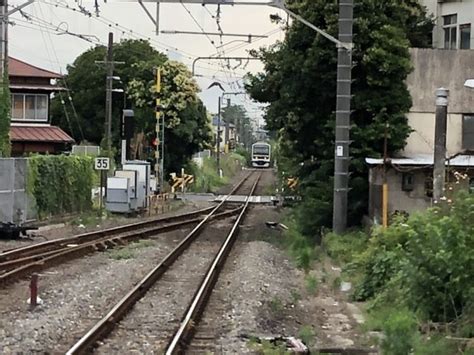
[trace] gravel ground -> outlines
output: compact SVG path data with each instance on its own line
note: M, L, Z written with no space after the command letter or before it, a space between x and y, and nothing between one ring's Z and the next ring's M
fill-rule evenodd
M44 303L31 312L27 304L28 292L28 282L22 281L8 288L0 290L0 347L2 354L46 352L53 353L63 352L100 318L114 304L146 274L158 260L165 256L178 242L186 231L182 230L166 233L153 240L153 247L134 248L129 259L116 260L120 254L117 250L93 255L49 270L40 275L40 286L39 295Z
M132 311L121 323L119 327L98 349L98 353L103 354L117 353L162 354L167 344L177 327L208 266L219 249L225 235L231 228L230 220L226 220L205 229L201 237L184 253L170 269L162 280L158 281L142 300L137 303Z
M188 202L184 204L180 201L172 201L172 209L168 212L150 216L146 215L130 218L118 215L114 215L98 224L98 220L86 215L85 225L80 226L81 223L78 216L69 222L43 226L37 231L33 231L33 237L16 240L4 240L0 239L0 252L49 240L72 236L84 233L133 223L147 220L175 215L210 206L209 202Z
M309 330L312 346L351 346L365 343L357 327L360 316L357 306L347 302L347 295L332 288L332 281L340 275L327 259L315 266L310 275L318 280L317 293L312 293L306 289L306 275L295 268L287 253L278 247L281 230L268 228L266 221L280 222L282 215L278 208L266 206L252 206L246 218L238 239L222 272L196 335L216 337L215 354L238 354L253 353L246 336L276 335L297 336L303 328ZM28 283L23 281L0 291L0 349L5 353L64 352L135 284L183 237L184 230L164 234L150 247L134 250L135 257L125 260L114 260L109 253L99 253L50 270L40 277L40 296L45 302L32 312L27 307ZM221 222L210 231L202 235L203 239L182 256L188 261L173 266L161 283L157 284L124 320L97 351L101 353L133 353L148 354L161 353L164 337L174 330L191 295L189 283L196 284L198 277L195 272L206 256L217 248L216 242L228 226L229 220ZM272 182L273 176L264 174L259 194ZM177 275L183 272L188 275L184 278Z
M309 335L311 347L345 347L365 344L367 340L360 332L358 325L363 319L357 306L347 302L347 295L332 288L332 280L340 275L338 269L332 266L329 260L324 260L324 265L317 264L310 275L318 280L317 292L313 293L306 289L307 277L302 271L295 268L287 253L275 245L281 237L281 231L266 227L265 221L279 221L281 215L278 209L265 206L254 206L247 218L239 239L229 257L202 319L203 327L198 328L196 338L214 336L217 340L214 350L216 354L242 354L255 352L255 348L249 346L249 336L298 336L304 331ZM321 282L324 273L328 280Z

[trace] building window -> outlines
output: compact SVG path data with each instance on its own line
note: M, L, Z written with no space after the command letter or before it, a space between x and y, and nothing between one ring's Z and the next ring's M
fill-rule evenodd
M460 25L460 49L469 49L471 48L470 44L471 40L471 24L463 24L465 25Z
M448 15L443 17L444 42L444 48L447 49L456 49L457 47L457 15Z
M405 191L412 191L414 188L414 174L412 173L403 173L402 176L402 190Z
M474 114L465 114L467 115L463 115L462 138L462 145L463 149L473 151L474 149Z
M12 94L12 120L37 121L44 122L48 120L48 95L22 94L18 94L14 93L16 94Z

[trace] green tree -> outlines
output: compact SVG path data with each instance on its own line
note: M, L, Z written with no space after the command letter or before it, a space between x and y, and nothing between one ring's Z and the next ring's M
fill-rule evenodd
M126 89L127 108L133 108L135 115L135 132L139 133L136 138L138 142L137 147L144 146L142 158L152 158L154 154L149 146L153 138L156 123L155 112L155 68L163 67L161 96L166 124L165 168L175 169L186 161L188 157L204 146L209 139L210 130L204 106L197 96L198 87L185 66L168 60L166 56L153 48L147 40L125 40L114 44L114 60L126 63L115 66L114 75L120 76L122 83L114 82L114 87ZM105 65L96 64L96 61L103 61L106 54L106 47L97 46L81 54L68 69L66 79L77 113L77 121L69 105L66 109L68 114L64 113L64 108L61 102L65 95L55 97L52 103L52 120L72 135L75 139L100 144L104 135L105 121ZM121 111L124 106L124 95L113 94L113 119L112 128L114 145L118 147L121 115Z
M174 61L167 61L161 66L162 70L161 99L162 110L165 120L165 171L178 171L192 154L207 147L211 142L211 133L210 124L205 107L197 95L199 88L191 73L184 64ZM148 116L153 118L148 122L152 129L147 131L149 135L153 135L155 122L153 111L157 95L154 78L150 79L133 79L129 84L129 94L136 107L149 112ZM149 66L149 63L141 63L142 66Z
M250 120L245 109L242 105L232 105L223 109L222 116L224 120L235 125L237 134L239 138L239 142L243 144L247 148L252 144L251 140L252 134L252 130Z
M314 236L318 227L332 224L332 173L333 169L337 51L334 44L304 25L296 21L289 27L284 41L253 54L261 57L265 66L264 72L248 77L247 89L255 100L269 104L265 116L268 129L279 132L280 154L292 158L290 166L284 168L299 174L304 197L301 227L308 233ZM351 183L349 223L358 223L366 209L368 187L366 166L363 159L368 156L380 156L383 151L384 127L389 123L389 154L402 149L410 132L406 116L411 104L411 99L404 80L411 71L409 49L410 45L428 46L432 26L423 7L416 0L358 0L355 7L353 70L353 89L351 138L354 142L351 146ZM312 23L337 37L338 19L338 2L321 0L295 0L287 2L290 8ZM307 218L308 214L319 218Z

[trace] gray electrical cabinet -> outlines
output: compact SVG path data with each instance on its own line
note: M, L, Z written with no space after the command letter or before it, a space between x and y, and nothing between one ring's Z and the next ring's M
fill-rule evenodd
M108 211L118 213L133 213L145 210L148 206L148 198L151 193L150 184L150 178L151 168L150 163L143 161L127 161L123 166L123 170L117 170L114 177L107 178L107 190L106 207Z

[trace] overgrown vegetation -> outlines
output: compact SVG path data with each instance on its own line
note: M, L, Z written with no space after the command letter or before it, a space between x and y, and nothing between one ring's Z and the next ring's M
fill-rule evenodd
M413 349L415 354L428 354L430 349L452 349L441 353L448 354L456 351L458 343L437 339L436 335L452 335L463 338L474 337L474 274L471 270L474 263L474 196L466 193L460 193L451 205L414 214L407 218L397 218L387 230L380 228L374 229L369 237L365 237L361 232L352 233L345 236L327 235L323 244L329 254L345 265L345 269L357 275L355 279L356 287L353 296L357 301L369 301L369 328L383 331L386 337L381 348L388 354L407 354ZM435 340L428 340L423 336L426 328L430 329L435 324L430 336Z
M140 240L132 243L124 247L116 249L112 249L108 251L110 258L116 260L123 260L132 259L136 257L136 251L140 249L150 247L155 245L155 241L143 239L145 240Z
M223 177L220 177L217 171L217 166L215 157L205 158L204 157L202 166L200 167L193 163L188 164L186 170L193 174L195 178L194 184L191 186L191 190L195 192L216 192L221 187L228 183L230 178L237 174L246 163L246 158L236 153L225 154L221 155L220 160L220 165Z
M300 194L304 199L296 215L301 233L311 237L320 238L319 230L324 226L331 226L332 217L333 179L328 177L333 175L337 51L333 43L297 21L290 24L284 40L267 49L254 53L262 59L265 65L264 72L250 77L247 88L254 99L268 105L265 117L268 129L278 133L279 170L293 176L298 176L300 181ZM389 154L403 148L410 131L406 116L412 102L406 84L406 79L411 70L409 47L430 47L432 24L424 8L417 0L359 0L354 8L353 92L351 127L351 183L349 221L357 225L366 211L368 188L367 167L363 159L368 156L381 156L383 149L385 124L389 124ZM338 2L323 0L287 0L287 6L313 24L337 37L338 25Z
M94 174L92 158L85 156L73 156L57 155L53 156L45 155L36 155L29 158L28 163L28 191L34 198L36 202L38 215L42 218L53 215L86 211L92 209L91 191L93 184L93 178Z

